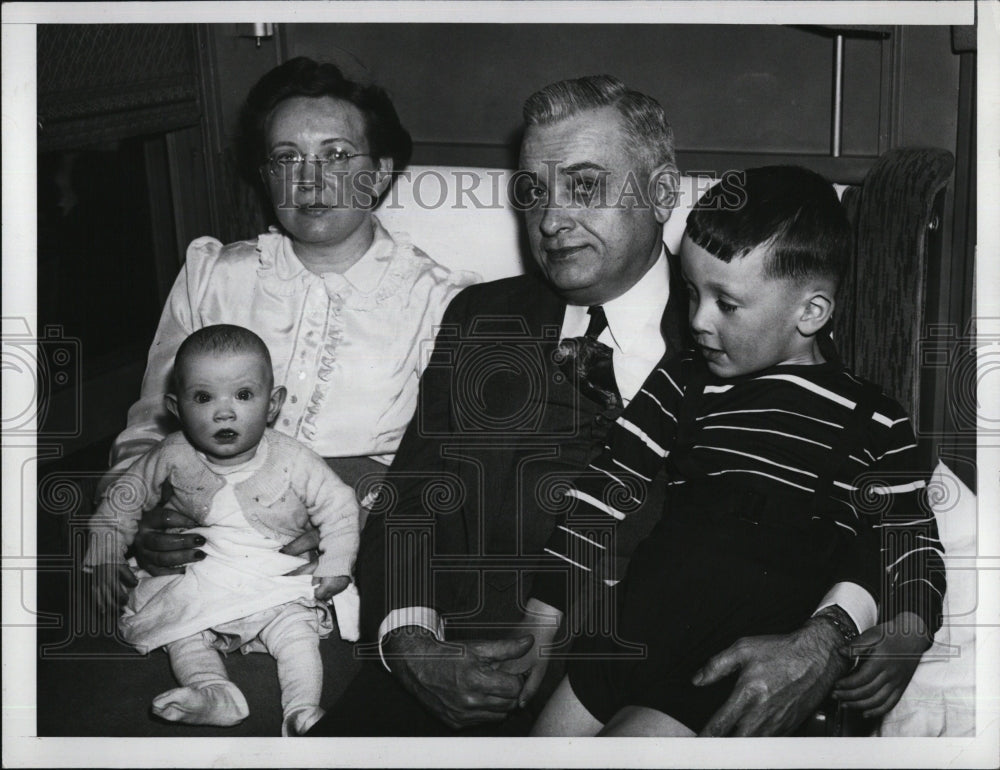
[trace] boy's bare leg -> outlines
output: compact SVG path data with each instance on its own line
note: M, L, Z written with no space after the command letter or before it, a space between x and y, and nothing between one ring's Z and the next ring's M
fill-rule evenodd
M609 737L694 737L695 733L683 724L666 714L651 708L640 706L627 706L616 713L608 723L597 735Z
M531 735L538 736L582 737L597 735L604 725L584 707L573 691L568 677L564 677L534 724Z

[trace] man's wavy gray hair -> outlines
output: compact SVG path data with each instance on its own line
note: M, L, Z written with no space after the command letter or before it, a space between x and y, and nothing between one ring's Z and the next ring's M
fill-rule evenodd
M644 165L647 173L664 164L671 171L676 171L673 130L661 105L651 97L630 89L618 78L608 75L594 75L552 83L528 97L523 106L523 118L527 126L551 124L576 115L585 110L614 106L621 116L630 148L635 158Z

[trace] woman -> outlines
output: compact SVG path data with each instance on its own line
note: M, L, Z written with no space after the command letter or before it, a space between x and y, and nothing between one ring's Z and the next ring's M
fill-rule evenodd
M268 72L250 91L241 116L241 155L263 183L278 225L255 239L226 245L206 236L190 244L185 263L168 298L150 352L139 401L129 410L127 427L116 440L112 452L113 470L122 469L164 437L173 427L164 407L173 357L181 341L194 330L214 323L238 324L254 331L267 343L274 363L275 385L285 385L289 395L274 427L320 453L347 484L375 478L389 464L415 407L423 345L433 340L433 331L451 297L477 278L471 273L451 273L414 246L389 234L371 212L410 156L411 140L384 90L346 80L337 67L300 56ZM172 552L172 563L191 557L191 551Z

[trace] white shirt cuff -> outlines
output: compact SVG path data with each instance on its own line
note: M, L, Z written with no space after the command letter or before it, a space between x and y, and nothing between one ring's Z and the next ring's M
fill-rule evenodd
M874 626L877 620L877 605L872 596L863 587L851 582L838 582L828 591L815 611L814 614L827 607L837 605L849 615L857 627L859 634Z
M391 673L391 669L387 663L382 650L382 642L389 633L399 628L407 626L415 626L423 628L431 632L438 641L444 641L444 626L439 614L432 608L420 606L413 606L393 610L384 618L378 629L378 644L380 658L384 667Z

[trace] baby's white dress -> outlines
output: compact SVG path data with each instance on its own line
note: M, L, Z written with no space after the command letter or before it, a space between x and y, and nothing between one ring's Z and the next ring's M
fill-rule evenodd
M265 536L252 527L244 516L234 492L233 485L245 480L261 467L266 458L266 445L263 441L254 458L241 466L223 467L212 463L198 454L210 469L227 482L215 495L204 525L185 531L202 535L207 541L201 549L206 555L204 559L187 565L184 574L153 576L141 570L137 573L140 582L132 592L118 625L124 640L143 653L204 630L208 643L225 650L232 650L250 643L277 613L269 610L291 602L298 602L316 609L322 637L329 635L332 625L329 607L315 599L311 575L289 576L285 574L307 563L305 558L280 553L283 543Z

